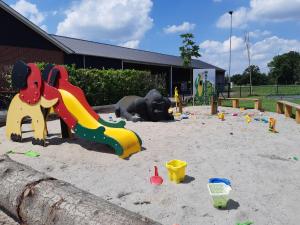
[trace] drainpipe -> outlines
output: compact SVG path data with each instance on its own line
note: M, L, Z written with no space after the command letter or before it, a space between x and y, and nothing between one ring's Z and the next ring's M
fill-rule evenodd
M85 55L83 57L83 64L84 70L86 68Z
M172 88L173 84L173 68L171 65L170 70L170 91L169 92L171 98L173 94Z

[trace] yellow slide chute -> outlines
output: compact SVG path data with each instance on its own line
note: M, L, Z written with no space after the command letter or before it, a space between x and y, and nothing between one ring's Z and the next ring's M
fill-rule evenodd
M93 132L99 131L98 127L102 127L105 129L104 133L105 137L110 138L117 142L123 149L123 154L119 156L122 158L126 158L132 154L141 150L141 145L139 140L137 136L133 131L123 128L116 128L108 127L104 126L92 116L89 113L82 105L78 99L68 91L62 89L58 89L62 97L64 104L68 110L76 119L78 124L83 127ZM103 142L99 138L94 140L98 142ZM80 136L83 138L85 137Z

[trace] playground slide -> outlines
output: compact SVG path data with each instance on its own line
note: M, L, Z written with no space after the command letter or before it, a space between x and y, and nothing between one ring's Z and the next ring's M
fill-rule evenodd
M75 128L73 128L76 134L82 138L93 141L106 144L112 147L121 158L126 158L132 154L141 150L141 142L137 135L133 131L123 128L119 128L109 127L105 126L92 116L88 111L75 96L71 93L67 91L62 89L58 89L62 97L63 102L67 109L73 116L77 121Z

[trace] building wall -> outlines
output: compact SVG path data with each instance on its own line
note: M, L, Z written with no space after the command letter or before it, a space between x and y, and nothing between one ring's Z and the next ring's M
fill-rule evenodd
M64 56L62 52L53 50L38 49L34 48L16 47L10 46L0 45L0 67L4 67L12 65L18 60L22 60L27 63L36 62L45 62L57 64L63 64L64 60Z
M122 69L122 61L118 59L114 59L102 57L87 56L79 55L73 55L75 54L68 55L66 54L64 59L64 63L67 64L75 64L77 68L89 68L108 69Z
M1 32L0 39L0 45L5 46L11 46L29 48L34 48L50 50L59 50L56 46L51 43L46 39L27 26L17 19L2 9L0 9Z
M173 75L172 90L173 96L174 94L175 87L177 87L179 91L180 94L190 95L192 92L192 73L191 69L187 68L185 68L173 67L172 69Z
M18 20L13 16L8 13L2 9L0 9L1 32L0 37L0 69L14 64L18 60L22 60L28 63L31 62L41 62L41 61L60 64L63 63L63 55L62 51L46 39Z

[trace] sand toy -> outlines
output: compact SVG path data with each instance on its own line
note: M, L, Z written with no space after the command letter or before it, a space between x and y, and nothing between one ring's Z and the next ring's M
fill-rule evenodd
M224 178L211 178L210 180L209 178L208 189L213 201L213 206L217 208L226 208L229 198L229 194L232 189L231 188L231 183L228 179Z
M150 183L154 185L161 185L163 183L163 179L160 175L159 177L158 170L157 166L154 166L155 173L154 176L153 175L150 179Z
M185 177L185 172L187 164L187 162L175 159L166 163L166 167L168 170L168 176L171 182L179 183L183 181Z

